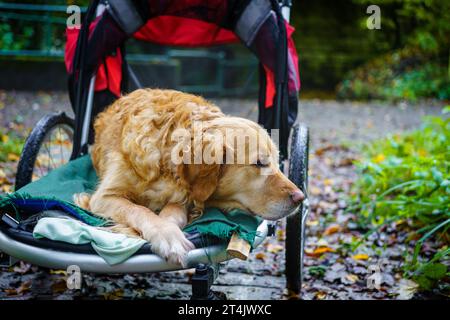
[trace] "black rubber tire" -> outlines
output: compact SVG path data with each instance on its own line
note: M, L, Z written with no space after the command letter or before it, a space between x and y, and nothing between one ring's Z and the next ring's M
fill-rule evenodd
M299 187L305 195L305 199L297 212L287 218L286 227L286 253L285 257L286 261L285 272L287 285L287 289L299 295L301 290L303 278L303 262L305 234L305 223L308 212L308 167L309 145L309 132L307 127L302 125L296 124L293 129L291 140L289 163L289 179Z
M63 112L49 114L40 119L29 135L22 150L17 170L15 184L15 190L18 190L32 181L33 170L35 166L36 159L45 138L57 125L67 125L74 131L74 120L70 118Z

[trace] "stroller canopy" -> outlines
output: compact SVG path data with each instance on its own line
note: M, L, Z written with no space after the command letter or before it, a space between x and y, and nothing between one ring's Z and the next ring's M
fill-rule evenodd
M280 149L283 156L287 156L287 142L290 128L297 117L297 97L300 86L298 67L298 59L292 36L294 30L282 17L278 2L274 0L139 0L109 0L105 5L105 10L99 15L99 0L94 0L88 10L81 29L67 29L67 40L65 56L66 67L69 74L69 92L76 119L84 119L85 108L90 78L96 73L95 92L107 91L118 98L123 90L127 74L125 66L123 43L130 37L149 42L166 45L196 47L241 42L255 54L260 62L259 121L266 129L280 129ZM77 146L76 142L81 130L81 121L76 121L74 153L78 156L82 154L83 146ZM100 112L105 106L96 106L95 112Z

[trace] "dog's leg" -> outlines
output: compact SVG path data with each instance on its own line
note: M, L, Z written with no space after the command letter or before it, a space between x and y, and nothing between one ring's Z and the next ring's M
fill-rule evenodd
M90 210L89 205L89 204L91 197L88 193L79 193L73 195L73 200L76 205L86 210Z
M159 218L160 217L165 220L169 221L175 224L181 229L182 229L186 226L188 218L187 211L185 207L181 205L171 203L164 206L164 207L159 214Z
M110 217L118 223L127 225L138 231L144 239L150 242L153 252L164 258L171 263L185 265L185 259L188 252L196 247L188 240L187 240L177 223L171 221L160 217L147 208L133 203L125 198L105 193L102 193L101 185L100 188L93 196L90 203L90 206L93 212L101 215Z

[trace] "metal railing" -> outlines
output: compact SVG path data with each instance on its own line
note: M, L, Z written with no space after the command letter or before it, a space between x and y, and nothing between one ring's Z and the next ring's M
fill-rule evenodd
M132 51L127 49L127 60L131 66L138 67L143 64L168 67L173 73L175 88L179 90L197 93L208 93L226 96L231 95L239 95L257 92L257 60L250 53L242 58L226 59L224 52L205 49L178 49L166 48L163 54L150 54ZM24 46L15 48L4 48L0 33L0 60L26 60L30 61L51 60L63 61L64 55L64 36L67 18L67 6L63 5L4 3L0 2L0 24L9 25L10 33L16 38L21 36L15 31L25 24L34 28L32 38L27 42L32 42L32 45L28 44ZM210 74L214 74L214 80L198 81L202 83L188 84L184 76L185 60L194 59L213 62L208 65L213 68L206 71ZM248 69L246 79L235 85L227 85L226 73L234 69L243 72ZM81 8L81 12L85 12L87 8ZM206 70L198 70L203 73Z

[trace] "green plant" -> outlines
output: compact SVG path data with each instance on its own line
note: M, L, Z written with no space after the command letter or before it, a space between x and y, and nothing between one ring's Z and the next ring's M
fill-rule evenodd
M20 154L24 143L24 139L16 135L12 134L5 134L0 131L0 160L1 162L18 160Z
M337 94L339 98L367 99L406 100L415 101L420 98L433 98L443 100L450 100L450 79L447 74L447 67L441 63L439 59L434 58L419 48L408 47L378 57L372 60L360 67L348 73L346 77L337 87Z
M361 176L353 187L356 195L352 200L353 204L352 209L358 209L360 223L376 227L392 221L408 221L414 233L419 238L416 243L414 252L406 257L405 274L412 277L425 289L429 289L435 285L447 275L447 266L440 262L448 258L450 238L450 119L444 115L443 117L427 117L421 129L407 134L390 136L385 139L368 144L363 151L364 158L356 164ZM432 240L441 247L429 261L421 256L424 242ZM448 106L443 112L448 114Z
M396 99L400 99L405 98L411 100L416 100L420 97L435 97L442 100L446 100L450 99L450 82L446 78L446 70L435 63L425 63L425 64L410 71L408 71L391 81L391 85L381 89L384 90L383 95Z
M327 268L324 266L320 265L318 266L313 266L308 269L308 273L312 276L319 278L323 278L324 274L325 275Z
M15 31L13 27L9 23L5 22L0 22L0 50L19 50L28 49L32 41L35 32L32 26L26 25L21 28L20 32Z

